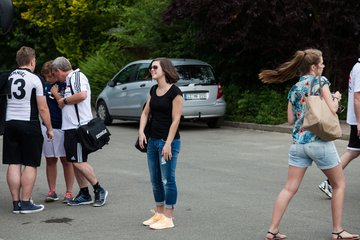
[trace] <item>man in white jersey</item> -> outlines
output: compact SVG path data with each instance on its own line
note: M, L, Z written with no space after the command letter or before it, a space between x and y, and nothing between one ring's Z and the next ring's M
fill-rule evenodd
M353 67L350 73L349 79L348 92L347 122L351 126L349 142L347 147L347 151L341 156L341 164L343 169L354 159L360 155L360 94L360 57L357 62ZM319 188L330 198L332 198L332 188L330 182L327 180L320 183ZM358 52L360 56L360 44L359 46Z
M22 47L17 51L16 60L19 67L10 74L8 79L9 93L7 97L7 102L6 117L3 144L3 164L8 164L7 175L7 181L13 201L13 213L31 213L43 211L44 205L35 205L31 199L33 187L35 183L37 173L37 169L40 165L41 159L43 139L40 124L39 117L39 113L47 129L47 136L51 141L54 135L50 120L50 116L43 89L43 85L39 77L32 73L34 71L36 62L35 50L29 47Z
M59 97L57 89L51 89L52 93L58 101L59 106L62 110L62 130L64 130L64 144L67 160L73 163L75 174L80 190L77 196L72 201L68 202L68 205L75 206L93 203L94 208L103 206L106 202L108 191L101 187L96 176L93 168L87 161L88 153L83 150L76 136L76 130L79 125L87 124L93 117L91 107L91 92L89 83L86 77L79 69L73 70L70 62L64 57L58 57L53 61L52 66L54 77L61 81L66 81L66 87L64 97ZM95 200L93 201L88 189L88 182L94 187Z

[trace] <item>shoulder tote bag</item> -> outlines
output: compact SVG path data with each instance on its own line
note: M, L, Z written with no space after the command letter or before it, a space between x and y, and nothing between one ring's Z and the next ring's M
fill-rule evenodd
M305 101L307 106L307 110L304 117L303 123L303 127L307 130L311 131L313 133L321 139L325 141L331 141L342 137L342 132L339 121L337 113L332 113L321 94L321 89L322 87L320 75L319 78L319 84L320 90L319 88L320 94L318 95L313 95L312 90L314 84L315 78L312 81L310 87L309 92L307 96L305 96Z
M150 132L151 118L152 118L151 113L150 113L148 117L148 120L146 125L144 129L144 133L146 137L147 142L150 136ZM141 148L140 145L139 140L139 136L136 141L134 146L135 146L136 150L137 149L141 152L146 153L147 151L147 144L144 143L144 148Z

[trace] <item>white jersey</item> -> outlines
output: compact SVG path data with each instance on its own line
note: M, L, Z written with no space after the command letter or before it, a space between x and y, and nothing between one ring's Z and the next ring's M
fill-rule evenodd
M8 83L10 87L10 92L7 97L6 121L14 120L31 121L39 121L39 114L38 110L36 96L44 96L44 91L43 84L39 77L31 72L29 69L17 69L10 74L8 79Z
M84 92L88 93L86 99L77 104L78 111L80 120L80 125L83 125L87 123L93 118L91 108L91 92L89 83L87 77L77 69L71 72L66 78L66 88L64 94L64 98L69 97L73 95L71 89L72 89L74 93ZM75 129L79 127L79 121L75 109L75 105L71 104L63 106L65 107L62 110L62 130Z
M347 121L348 124L353 125L357 125L357 122L354 107L354 93L356 92L360 92L360 59L359 57L358 61L353 67L350 73L349 80L348 99Z

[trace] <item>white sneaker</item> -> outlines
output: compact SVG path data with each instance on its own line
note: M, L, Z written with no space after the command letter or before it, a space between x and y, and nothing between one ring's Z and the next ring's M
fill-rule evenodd
M318 186L320 190L324 192L327 196L327 197L331 199L332 197L332 189L331 185L326 181L328 180L323 181L319 186Z
M172 218L169 218L163 215L162 214L162 218L155 223L149 226L152 229L159 230L163 229L172 228L174 227L174 224Z
M155 223L161 219L163 215L158 213L153 210L150 211L153 213L153 216L149 219L143 222L143 225L148 226L149 226Z

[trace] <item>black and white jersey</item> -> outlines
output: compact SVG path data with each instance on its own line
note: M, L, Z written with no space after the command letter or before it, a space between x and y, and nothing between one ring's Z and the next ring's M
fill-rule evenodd
M29 69L17 69L11 73L8 79L8 85L10 90L7 99L6 121L15 120L31 121L35 120L39 121L39 115L36 98L38 96L44 96L44 91L43 84L39 77L31 72Z

